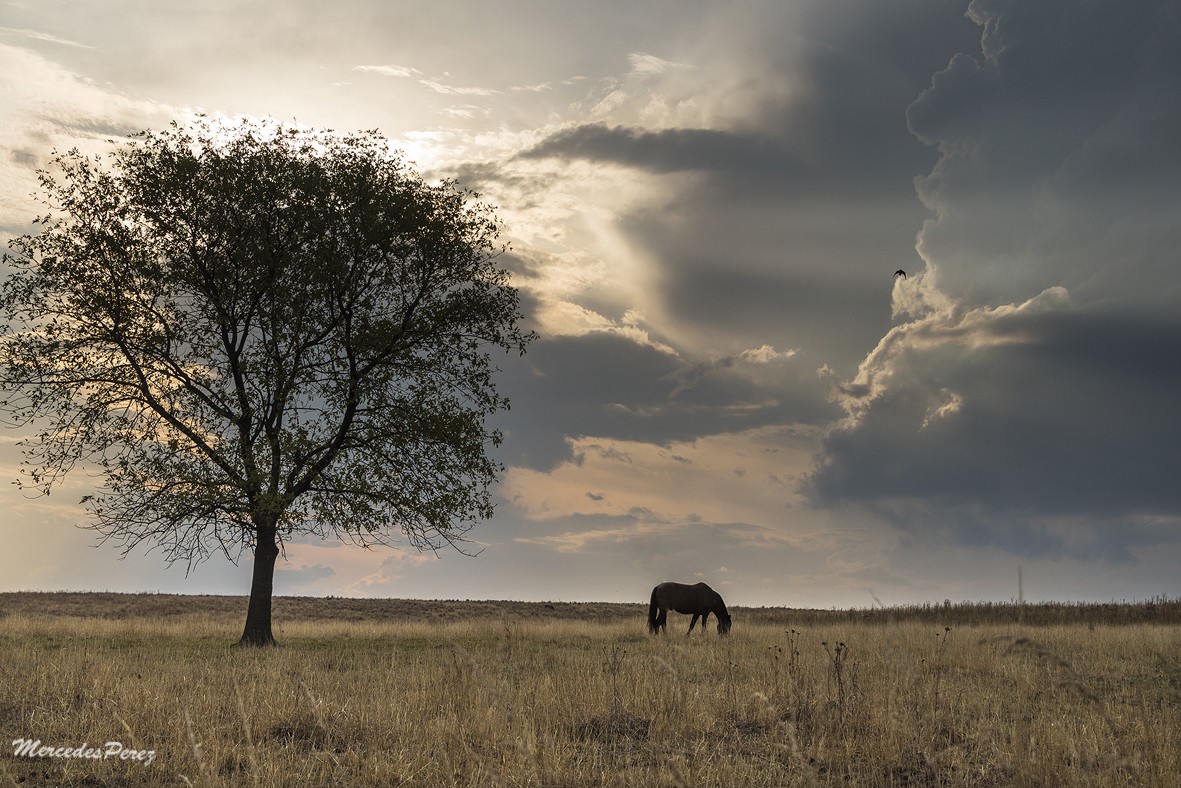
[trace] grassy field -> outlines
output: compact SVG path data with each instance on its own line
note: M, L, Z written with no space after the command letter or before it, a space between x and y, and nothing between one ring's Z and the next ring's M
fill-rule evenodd
M537 785L1175 786L1181 784L1181 603L1165 601L1109 606L940 606L868 611L734 610L734 633L727 638L648 637L640 605L276 599L278 650L235 650L246 601L234 598L139 595L0 594L0 731L8 741L42 742L43 758L9 753L0 762L0 783L22 785L131 786L146 785ZM687 617L670 617L670 630L687 626ZM93 750L99 757L78 757L63 750ZM107 742L119 742L123 752L106 755Z

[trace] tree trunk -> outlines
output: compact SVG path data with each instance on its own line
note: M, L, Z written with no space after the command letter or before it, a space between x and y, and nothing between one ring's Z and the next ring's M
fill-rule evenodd
M276 536L276 531L273 527L265 528L259 527L254 554L253 575L246 624L238 646L272 646L276 645L272 632L272 603L274 570L279 551Z

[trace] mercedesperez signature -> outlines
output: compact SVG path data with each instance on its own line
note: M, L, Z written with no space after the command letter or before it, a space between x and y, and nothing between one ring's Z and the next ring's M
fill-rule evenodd
M14 757L80 759L102 760L113 759L138 762L148 766L155 758L155 750L138 750L127 748L119 741L110 741L99 747L91 747L86 743L76 746L62 746L44 745L40 739L19 738L12 741Z

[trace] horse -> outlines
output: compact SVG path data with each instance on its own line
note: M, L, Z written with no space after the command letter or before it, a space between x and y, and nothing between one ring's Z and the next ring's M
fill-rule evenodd
M654 587L651 596L648 621L650 632L655 635L662 631L667 632L666 623L668 609L683 614L692 614L692 619L686 637L690 635L700 616L701 630L704 635L707 618L712 612L718 620L717 629L719 635L727 635L731 627L731 618L721 596L706 584L702 582L691 585L669 582L663 582Z

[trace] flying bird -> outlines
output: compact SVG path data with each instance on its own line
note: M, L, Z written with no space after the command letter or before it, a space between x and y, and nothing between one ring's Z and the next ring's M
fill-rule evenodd
M900 275L906 280L907 276L906 272L902 269L898 269L894 274L894 278Z

